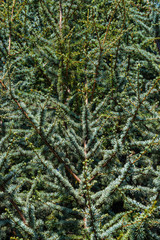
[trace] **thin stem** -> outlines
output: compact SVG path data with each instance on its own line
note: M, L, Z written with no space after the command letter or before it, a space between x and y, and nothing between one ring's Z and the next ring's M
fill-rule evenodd
M105 35L104 40L103 38L102 49L104 45L108 34L111 23L117 8L118 8L119 4L121 1L121 0L117 3L117 4L113 12L112 13L112 14L109 21Z
M59 0L59 24L60 34L62 38L62 12L63 14L62 5L62 0Z
M13 0L12 9L10 22L9 20L9 40L8 51L8 55L10 55L11 47L11 36L12 24L13 18L14 8L16 0ZM9 2L8 4L8 19L9 17Z

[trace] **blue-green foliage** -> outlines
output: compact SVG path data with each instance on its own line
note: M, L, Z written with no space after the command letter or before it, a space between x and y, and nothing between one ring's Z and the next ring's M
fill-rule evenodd
M36 0L12 2L8 0L0 5L2 20L0 31L0 54L1 58L0 67L0 152L0 239L39 240L87 239L102 240L145 240L160 239L160 163L159 159L160 133L159 82L159 46L157 41L159 36L159 8L157 4L144 1L71 1L40 1Z

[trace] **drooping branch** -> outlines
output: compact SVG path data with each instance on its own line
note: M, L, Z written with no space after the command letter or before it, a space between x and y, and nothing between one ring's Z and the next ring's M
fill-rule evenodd
M9 200L12 205L16 210L23 222L26 226L28 226L27 222L23 213L19 208L16 202L10 197L9 196ZM4 193L5 191L5 187L4 186L0 186L0 188Z
M14 102L15 102L19 109L25 117L31 124L33 128L34 128L36 132L40 137L41 139L53 154L60 163L63 163L67 171L73 176L76 181L80 183L81 181L79 177L74 173L68 165L66 165L66 164L56 151L47 140L46 138L36 126L32 120L28 115L26 111L25 111L21 105L21 103L14 97L12 93L11 92L11 97ZM7 88L5 84L3 82L3 85L2 85L2 81L0 81L1 85L4 86L4 87L7 91Z

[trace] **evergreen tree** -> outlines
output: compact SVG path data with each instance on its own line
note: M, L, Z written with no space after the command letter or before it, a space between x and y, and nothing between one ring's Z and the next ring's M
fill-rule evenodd
M143 240L160 238L160 188L159 155L160 151L159 80L159 6L156 2L142 1L100 1L95 0L81 1L46 1L40 0L20 1L7 1L0 4L1 15L0 44L1 66L0 129L0 231L2 239L29 239L33 240L66 239L92 239L97 240L110 239L128 240L139 239Z

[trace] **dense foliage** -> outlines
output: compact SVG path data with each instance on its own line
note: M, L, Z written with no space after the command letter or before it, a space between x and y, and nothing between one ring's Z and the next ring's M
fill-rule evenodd
M0 2L0 144L0 239L31 240L77 239L106 240L160 240L160 110L159 103L160 95L159 91L160 83L160 38L159 15L160 7L157 1L142 0L138 1L126 0L113 1L85 0L46 0L8 0Z

